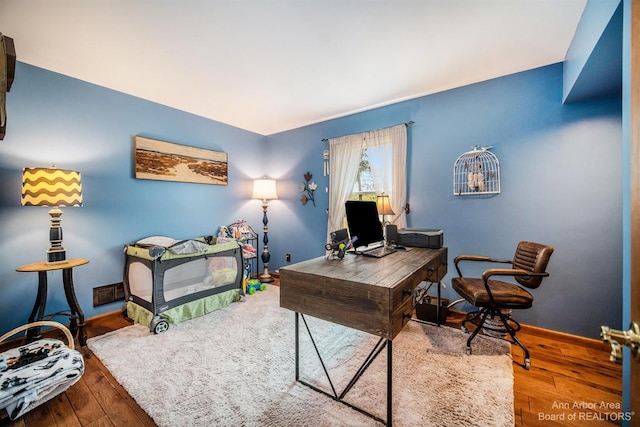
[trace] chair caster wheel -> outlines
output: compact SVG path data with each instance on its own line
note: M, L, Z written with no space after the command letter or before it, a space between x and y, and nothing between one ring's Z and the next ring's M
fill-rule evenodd
M472 353L471 347L466 347L466 353L467 355L471 355Z
M530 359L525 359L524 362L524 366L525 370L530 370L531 364Z

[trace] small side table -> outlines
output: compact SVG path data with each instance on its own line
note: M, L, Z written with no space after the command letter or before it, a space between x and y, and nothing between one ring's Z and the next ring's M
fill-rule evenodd
M15 271L22 272L37 272L39 277L38 284L38 292L34 307L29 318L29 323L43 319L46 305L47 291L47 271L62 270L63 285L70 311L69 315L64 312L57 313L54 315L67 315L70 319L70 332L74 338L77 334L79 342L81 346L86 346L86 340L87 336L84 327L84 314L81 309L75 293L72 274L72 268L89 263L89 260L77 258L68 260L64 263L54 264L48 264L44 261L25 265L18 267ZM39 337L41 329L37 327L27 330L27 339Z

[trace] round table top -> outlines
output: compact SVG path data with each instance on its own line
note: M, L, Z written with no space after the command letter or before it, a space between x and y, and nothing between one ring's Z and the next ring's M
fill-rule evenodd
M49 263L45 261L36 262L18 267L15 271L22 272L38 272L71 268L89 263L89 260L80 258L74 258L72 259L68 259L63 262L53 263Z

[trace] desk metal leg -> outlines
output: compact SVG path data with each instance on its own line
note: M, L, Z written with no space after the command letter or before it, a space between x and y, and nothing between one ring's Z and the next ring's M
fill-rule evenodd
M78 339L81 346L86 346L86 337L87 339L85 328L84 314L79 304L75 293L72 272L72 268L67 268L62 270L63 278L63 283L66 297L71 313L70 320L71 332L74 337L77 329L78 335Z
M295 377L296 383L299 379L299 313L295 311Z
M386 426L391 427L392 425L392 340L387 340L386 345L387 343L387 421Z
M441 293L442 281L437 282L437 304L436 311L437 327L441 326L440 316L441 310Z
M45 271L40 271L38 274L38 291L33 309L29 317L29 323L36 321L40 321L43 319L45 310L48 288L47 290L47 276ZM40 327L35 327L27 330L25 341L29 341L40 338Z
M339 395L336 391L327 369L304 316L301 313L295 312L295 361L296 381L343 404L388 426L392 426L392 341L381 337L374 347L343 391ZM384 348L386 345L387 349L387 422L363 409L356 406L344 400L344 398L349 391L357 382L361 376ZM299 370L299 317L301 316L306 328L316 353L320 361L326 377L328 379L332 392L330 393L300 379Z

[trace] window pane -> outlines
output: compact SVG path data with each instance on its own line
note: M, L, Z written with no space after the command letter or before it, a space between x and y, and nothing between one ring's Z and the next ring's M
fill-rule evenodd
M366 148L362 150L357 179L352 190L351 200L375 200L375 194L383 192L391 194L391 165L390 163L392 155L391 150L391 144L381 146ZM366 198L362 197L367 194Z

